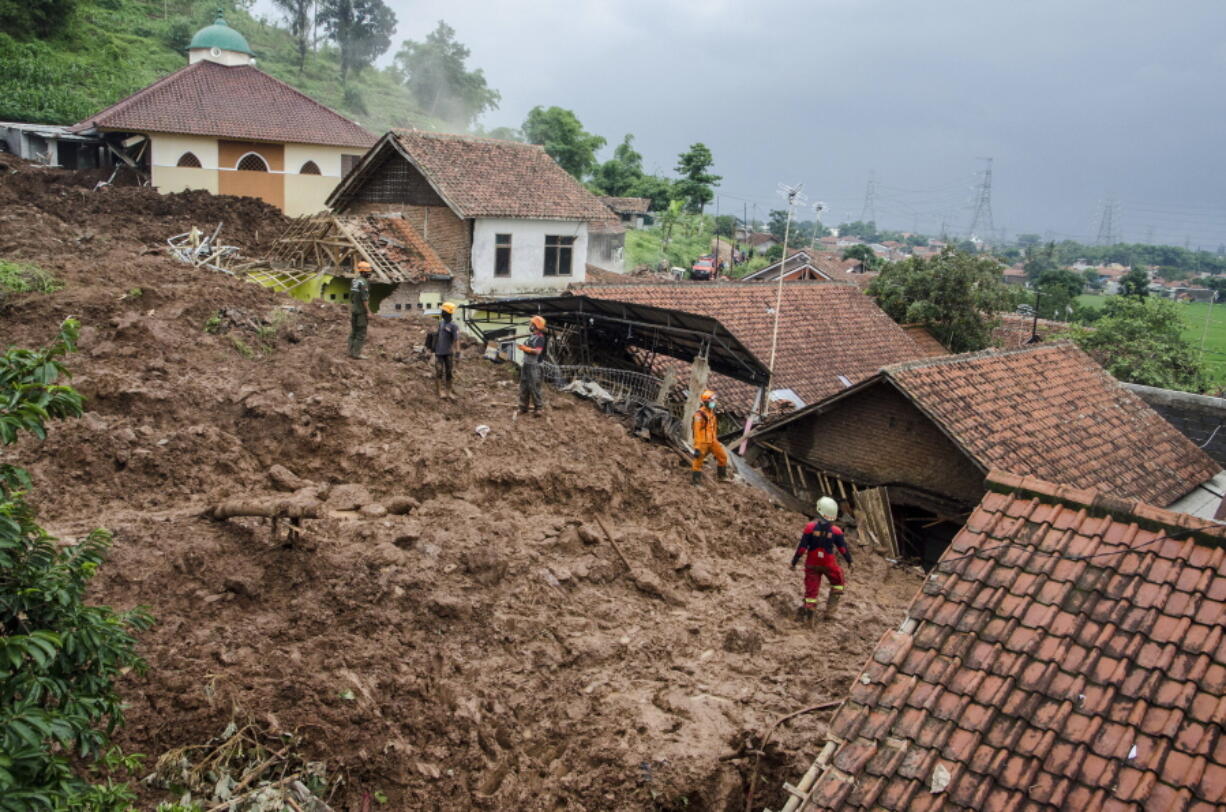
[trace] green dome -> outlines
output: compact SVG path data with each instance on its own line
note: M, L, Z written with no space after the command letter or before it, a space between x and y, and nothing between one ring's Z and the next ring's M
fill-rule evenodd
M196 33L189 44L189 49L210 49L214 47L225 50L243 53L254 56L246 40L239 32L227 25L222 14L218 13L216 20L212 25L203 28Z

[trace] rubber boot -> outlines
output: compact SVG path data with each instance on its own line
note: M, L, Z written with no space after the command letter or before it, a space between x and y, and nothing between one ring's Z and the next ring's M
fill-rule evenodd
M841 590L836 590L832 589L829 594L827 600L824 613L824 619L829 620L835 616L838 604L843 594Z
M701 472L692 470L691 473L691 484L697 486L701 485L702 477Z
M717 477L720 482L729 482L728 470L727 466L717 466Z

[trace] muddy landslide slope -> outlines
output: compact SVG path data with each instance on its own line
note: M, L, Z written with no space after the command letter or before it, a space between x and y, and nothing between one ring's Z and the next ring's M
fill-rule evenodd
M120 744L150 756L215 738L232 718L302 735L303 757L327 759L330 774L345 779L332 801L337 809L361 809L368 794L382 793L391 809L740 809L754 758L731 758L782 714L843 695L879 635L899 620L920 579L861 548L839 619L821 629L801 629L791 615L800 595L800 575L786 567L803 519L742 484L693 486L676 454L631 437L621 424L586 402L551 392L546 419L516 418L514 370L480 360L471 346L458 370L457 403L436 402L422 342L426 321L373 319L365 363L344 358L348 313L337 304L302 304L236 279L175 263L158 248L169 235L223 221L222 239L255 254L284 226L280 215L257 201L116 187L93 191L88 176L21 168L0 178L0 259L36 261L66 284L57 294L19 294L0 301L0 344L40 345L69 314L83 321L81 348L67 360L89 409L83 418L55 425L47 442L19 444L11 455L33 471L42 523L66 539L103 525L115 531L116 547L93 587L95 600L122 607L145 604L159 621L140 641L150 672L121 684L130 708ZM201 512L224 498L269 496L296 484L276 465L313 484L331 501L293 545L259 519L209 520ZM759 768L757 805L782 806L781 781L796 779L812 757L827 716L812 714L784 727ZM630 574L598 524L600 518L635 571ZM168 795L144 788L150 808Z

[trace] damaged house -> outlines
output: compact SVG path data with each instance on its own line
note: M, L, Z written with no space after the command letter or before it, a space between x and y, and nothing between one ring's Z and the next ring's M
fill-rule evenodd
M772 411L800 408L830 396L871 375L883 366L924 356L912 339L869 298L848 283L798 281L784 285L771 395ZM763 362L770 363L775 320L776 288L756 283L728 282L714 283L678 282L658 284L585 285L575 292L588 297L679 310L717 319ZM731 415L742 419L751 412L759 392L743 383L712 374L711 384L720 394L721 407Z
M341 215L397 214L431 247L452 276L451 296L458 298L558 291L584 279L589 258L589 222L617 221L611 211L563 169L539 146L501 140L409 130L395 130L381 137L327 200L334 213Z
M848 388L760 429L750 437L749 461L798 498L811 503L822 491L857 503L865 489L884 504L872 533L891 553L919 557L931 566L985 491L984 476L996 468L1080 487L1100 489L1116 498L1140 500L1168 509L1212 519L1221 502L1226 473L1205 453L1073 344L1057 343L1010 351L999 350L918 360L892 365Z
M188 65L69 128L72 134L104 143L110 159L145 174L159 191L172 193L196 188L215 194L257 197L296 217L324 210L326 199L343 176L376 139L373 134L288 85L258 70L248 42L219 15L215 23L196 32L188 48Z
M1226 649L1221 622L1226 606L1222 527L1101 490L1081 489L995 471L988 476L985 495L912 602L900 626L885 633L837 710L811 769L789 789L789 812L896 810L1177 810L1209 812L1226 806L1226 743L1222 730L1226 676Z

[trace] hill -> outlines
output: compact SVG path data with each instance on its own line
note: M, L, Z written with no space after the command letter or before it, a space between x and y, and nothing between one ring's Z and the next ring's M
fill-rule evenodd
M83 322L80 351L67 360L88 406L84 418L56 425L46 442L19 444L13 461L31 469L42 523L66 540L102 524L115 532L116 546L95 584L92 599L120 607L146 604L159 622L139 640L150 671L120 685L130 710L118 743L170 769L230 728L293 744L296 763L324 762L335 809L360 808L365 797L387 798L390 809L741 808L753 758L732 758L782 714L841 695L882 632L896 623L921 578L860 548L840 618L820 631L795 624L801 577L786 567L802 520L744 484L690 486L684 464L668 450L641 441L589 403L553 392L545 420L516 420L512 371L465 350L454 405L437 402L422 345L426 321L374 318L364 364L344 359L348 314L336 304L303 305L250 284L173 262L160 251L165 236L221 220L223 238L257 254L285 224L279 213L257 201L118 186L92 192L92 174L19 167L0 176L0 259L40 265L65 285L56 294L13 293L0 301L6 343L40 345L70 313ZM330 500L295 542L256 519L211 520L204 512L223 499L274 496L289 482ZM803 770L813 755L778 734L761 766L759 802L782 805L781 782ZM826 722L806 715L785 729L815 741ZM630 576L596 521L603 520L640 576ZM142 809L182 794L142 785Z
M433 130L437 124L420 112L411 94L389 71L368 69L350 77L347 87L341 85L338 53L330 45L310 54L300 72L291 36L284 28L256 19L241 5L204 0L80 0L65 29L47 38L20 40L0 30L0 119L64 124L75 122L186 65L186 46L195 32L212 21L219 6L225 7L227 22L244 35L257 55L257 66L378 134L393 126L417 126Z

